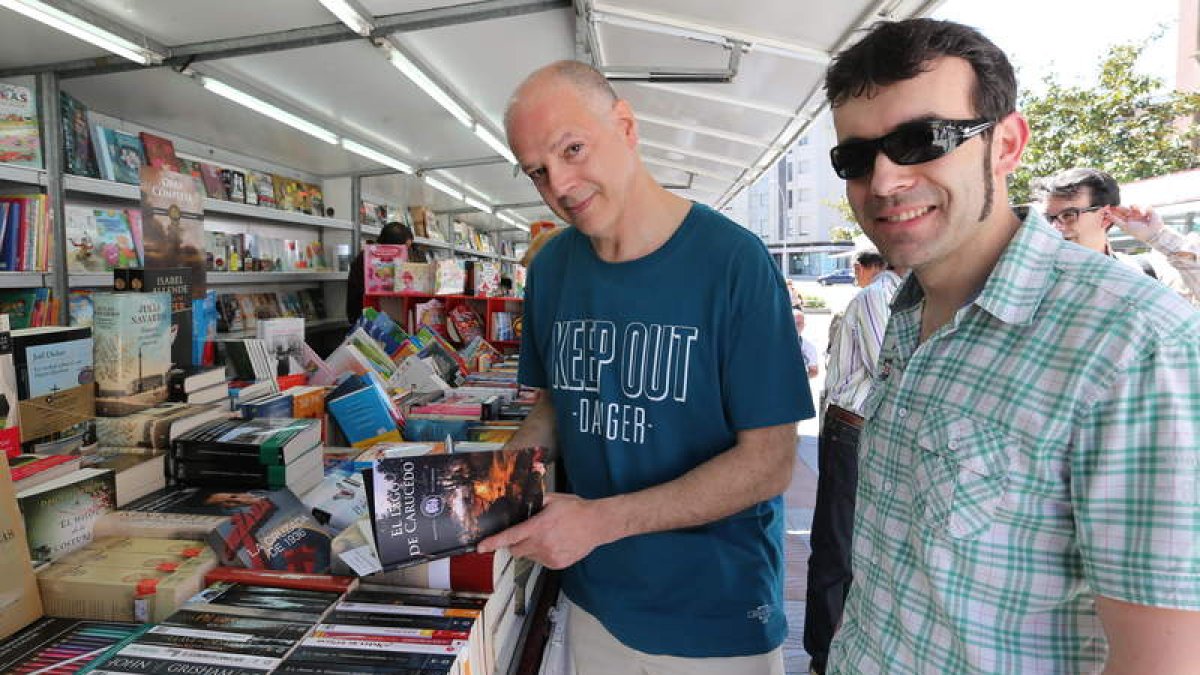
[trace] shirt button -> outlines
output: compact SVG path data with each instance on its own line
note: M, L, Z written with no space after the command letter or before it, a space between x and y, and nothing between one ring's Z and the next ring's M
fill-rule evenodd
M959 444L958 444L957 440L953 439L949 441L948 446L949 449L954 450L958 449Z
M902 407L897 410L897 414L901 419L908 417L908 410Z

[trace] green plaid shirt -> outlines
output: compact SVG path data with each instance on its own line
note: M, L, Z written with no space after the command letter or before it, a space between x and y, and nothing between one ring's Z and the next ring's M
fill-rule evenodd
M1138 271L1063 240L1037 213L1031 213L1006 249L979 296L925 342L918 345L923 291L911 275L895 299L875 385L865 404L853 552L854 578L842 625L831 649L829 672L841 675L877 673L1093 673L1101 671L1108 648L1093 598L1098 595L1143 605L1200 610L1200 511L1196 494L1200 441L1200 315L1173 292Z

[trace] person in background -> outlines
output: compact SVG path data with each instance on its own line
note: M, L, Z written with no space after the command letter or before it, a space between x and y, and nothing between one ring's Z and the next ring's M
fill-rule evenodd
M355 324L362 313L365 282L364 273L364 254L361 250L351 263L347 279L346 312L348 321L351 325ZM394 221L386 224L381 230L375 243L404 245L408 245L408 261L413 262L427 262L424 253L418 245L413 244L413 234L407 225Z
M1110 256L1157 279L1183 296L1194 305L1200 304L1200 233L1190 233L1185 236L1163 224L1161 217L1151 208L1121 207L1119 186L1113 177L1105 172L1089 168L1072 168L1035 182L1034 190L1047 221L1056 226L1066 239L1102 254ZM1154 253L1142 255L1128 255L1114 251L1108 241L1108 232L1114 224L1131 236L1152 248Z
M783 277L759 238L711 208L687 201L657 184L638 154L638 122L628 101L620 100L602 73L583 63L564 60L537 71L520 85L505 114L507 136L521 167L549 207L571 226L542 248L527 277L519 382L541 390L541 397L508 446L539 445L557 449L576 494L547 493L543 509L531 519L479 543L481 553L503 547L561 572L562 586L569 601L568 640L579 675L690 673L783 675L782 643L787 631L783 600L783 492L791 480L796 452L796 422L814 414Z
M852 580L851 549L858 470L857 444L863 424L862 406L877 373L877 362L889 314L889 306L905 270L890 270L877 249L868 243L858 244L852 258L852 267L857 285L861 288L838 318L836 331L831 330L827 361L821 430L818 440L818 484L810 540L811 554L808 563L803 645L811 657L810 672L823 675L832 638L841 618L843 606Z
M816 346L812 342L807 340L802 334L805 326L806 320L805 313L801 307L793 306L793 317L801 350L801 354L806 372L809 379L815 378L819 373L819 358Z
M803 297L799 285L793 280L789 278L786 281L791 302L792 309L804 309Z
M1200 530L1197 499L1197 441L1200 429L1200 312L1158 282L1113 260L1066 242L1036 209L1010 209L1007 178L1019 165L1030 128L1016 108L1017 78L1005 54L975 29L945 20L878 22L860 40L834 57L825 75L838 143L829 154L858 222L889 263L913 269L894 297L874 384L864 403L853 541L854 578L826 665L828 675L872 673L1013 673L1195 674L1200 663Z

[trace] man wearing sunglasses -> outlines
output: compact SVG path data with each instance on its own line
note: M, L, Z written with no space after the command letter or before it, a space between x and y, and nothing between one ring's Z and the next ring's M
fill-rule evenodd
M1191 233L1186 237L1164 225L1161 218L1152 209L1120 208L1120 189L1114 178L1105 172L1089 168L1072 168L1035 182L1034 190L1046 219L1060 231L1066 239L1104 255L1111 256L1155 278L1182 295L1195 305L1200 303L1200 234ZM1158 254L1132 256L1115 252L1109 244L1108 232L1114 224L1154 249Z
M875 25L863 39L835 57L825 77L839 143L830 155L861 226L890 262L914 269L895 296L873 387L863 406L851 589L825 672L840 675L867 673L1195 673L1200 660L1200 535L1196 457L1200 428L1200 315L1183 300L1140 272L1067 243L1037 212L1009 209L1006 177L1017 167L1029 137L1029 126L1015 108L1017 82L1005 54L975 30L955 23L920 19Z

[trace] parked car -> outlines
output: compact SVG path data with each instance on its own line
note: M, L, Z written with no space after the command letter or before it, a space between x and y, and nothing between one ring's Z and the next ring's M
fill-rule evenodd
M853 284L855 280L852 270L848 268L841 268L827 274L819 276L817 280L820 284L826 286L836 284Z

